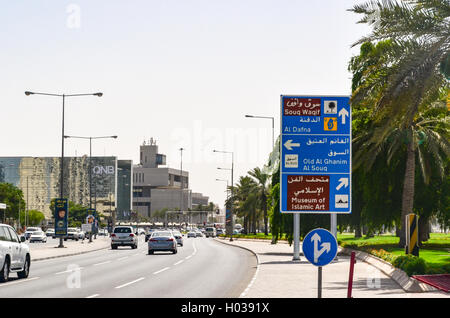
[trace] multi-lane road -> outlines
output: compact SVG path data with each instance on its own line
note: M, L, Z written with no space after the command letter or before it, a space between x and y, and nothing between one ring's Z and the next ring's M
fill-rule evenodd
M153 255L147 255L147 245L141 236L138 249L132 249L128 247L120 247L116 250L106 249L79 255L32 262L29 277L25 279L16 279L15 274L11 274L10 280L6 283L0 284L0 298L36 297L51 298L59 297L94 298L109 297L134 298L145 297L192 298L239 297L249 283L256 270L256 261L255 256L246 250L226 245L212 239L202 238L185 238L183 247L178 246L178 253L157 252Z

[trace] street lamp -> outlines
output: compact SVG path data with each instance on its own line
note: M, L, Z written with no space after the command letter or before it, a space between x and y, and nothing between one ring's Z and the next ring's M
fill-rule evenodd
M178 149L180 150L181 166L180 183L181 191L180 197L181 195L180 207L180 211L183 211L183 173L182 156L183 150L186 150L183 148Z
M70 136L64 135L64 138L86 139L89 139L90 147L89 168L89 196L89 208L92 209L92 139L104 139L108 138L117 139L118 137L117 135L111 136L97 136L95 137L91 136L87 137L81 136ZM89 238L89 242L92 242L92 233Z
M226 179L216 179L218 178L214 179L219 182L226 182L227 185L226 190L226 196L227 200L226 201L228 201L229 197L228 192L229 194L229 184L228 179L224 180ZM227 202L225 204L225 211L226 209Z
M272 121L272 150L274 146L274 117L260 116L249 115L245 115L246 118L254 118L267 119L271 119Z
M232 160L231 169L222 168L218 168L218 169L227 170L231 170L231 200L233 197L233 192L234 184L233 180L234 172L234 152L224 151L217 150L213 150L213 152L231 154L232 158ZM233 202L231 202L230 210L231 218L230 241L233 241L233 232L234 228L233 213Z
M59 94L43 93L37 92L25 91L25 96L36 95L40 95L58 97L62 97L62 148L61 157L60 170L61 168L60 175L60 198L63 199L64 194L63 190L64 172L64 124L65 102L65 98L68 97L92 96L96 96L100 97L104 94L100 92L87 94ZM63 239L64 238L60 237L59 248L63 248L64 247L63 243Z

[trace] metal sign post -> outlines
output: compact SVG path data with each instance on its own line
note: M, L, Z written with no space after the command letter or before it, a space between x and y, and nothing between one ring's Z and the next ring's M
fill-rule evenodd
M318 269L318 298L322 298L322 266L319 266Z
M337 241L333 234L327 230L318 228L311 231L305 236L303 243L303 251L306 258L310 263L318 267L318 298L322 298L322 267L327 265L333 261L337 254L338 246Z

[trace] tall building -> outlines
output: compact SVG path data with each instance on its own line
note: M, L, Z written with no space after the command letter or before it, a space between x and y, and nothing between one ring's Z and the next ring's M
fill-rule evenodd
M192 209L193 203L192 191L189 188L189 172L161 166L166 165L166 156L158 153L158 147L153 139L140 146L140 164L133 167L133 210L138 212L142 216L147 217L151 217L153 212L165 209L186 211ZM202 201L208 205L206 196L206 201Z
M90 160L89 156L81 157L64 157L64 182L63 187L64 197L75 203L89 207L90 205L106 216L112 216L113 211L119 214L131 211L132 181L132 160L119 160L115 157L92 157L91 161L92 169L91 175L89 174ZM51 200L60 197L60 157L0 157L0 182L5 182L13 184L22 190L27 209L42 211L48 221L53 217L53 213L50 209ZM89 179L92 183L90 187Z

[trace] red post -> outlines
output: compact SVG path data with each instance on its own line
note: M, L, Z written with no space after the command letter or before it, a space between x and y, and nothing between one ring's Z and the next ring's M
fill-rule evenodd
M356 263L355 258L355 252L351 252L350 267L349 280L348 285L348 289L347 298L352 298L352 285L353 281L354 265Z

